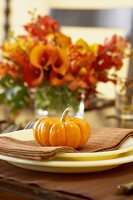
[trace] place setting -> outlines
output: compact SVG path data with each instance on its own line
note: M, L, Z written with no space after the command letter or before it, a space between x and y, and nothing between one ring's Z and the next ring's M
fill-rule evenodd
M84 120L68 116L70 109L71 108L67 108L62 114L61 118L41 118L34 123L34 127L30 129L20 130L0 135L0 159L4 160L16 166L27 169L31 170L47 172L58 173L77 173L94 172L108 170L116 167L123 164L133 162L133 130L131 129L114 128L100 127L91 127L89 123ZM64 127L68 127L65 133ZM79 129L81 136L79 139ZM52 129L48 128L52 125ZM75 130L75 126L79 128ZM65 141L67 136L67 142Z
M100 2L96 0L92 3L88 1L69 1L63 3L54 0L49 2L40 0L36 1L30 0L29 3L25 0L20 4L17 0L11 1L7 1L1 0L0 53L0 164L1 168L0 177L0 199L13 199L26 200L30 199L39 200L45 199L72 200L114 200L132 200L133 190L133 69L133 36L132 32L133 28L133 3L124 3L116 2L116 5L110 3Z
M99 83L105 83L110 82L116 85L116 81L118 77L116 72L120 70L123 66L123 59L131 57L131 52L125 51L130 48L131 43L123 37L116 34L106 38L103 42L94 42L89 43L83 38L79 38L75 41L65 33L63 33L59 22L50 16L38 15L34 12L28 12L31 16L31 20L24 25L24 35L19 35L11 34L9 38L2 45L1 51L2 55L0 66L0 82L1 90L0 95L1 103L4 107L4 116L9 123L17 124L30 118L30 117L39 119L32 128L13 131L11 132L6 130L7 133L0 135L0 159L5 160L16 166L32 170L48 172L67 173L77 173L101 171L113 168L133 161L133 137L132 139L133 129L126 129L103 127L96 127L92 125L88 116L92 109L104 108L104 102L109 106L112 101L105 100L101 102L98 96L100 93L98 89ZM127 106L121 106L121 95L117 90L117 109L119 116L123 116L121 110L127 113ZM99 115L91 117L94 122L103 115ZM128 110L128 114L132 113L132 104ZM87 121L84 120L84 115L88 112ZM71 106L69 113L67 107ZM115 73L111 74L112 69Z

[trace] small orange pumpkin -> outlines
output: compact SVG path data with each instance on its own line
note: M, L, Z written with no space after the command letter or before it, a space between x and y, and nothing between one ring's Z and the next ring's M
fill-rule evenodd
M38 143L43 146L69 146L75 148L79 148L83 146L87 141L90 135L90 127L88 123L83 120L77 118L67 117L66 117L68 113L70 110L68 107L63 113L61 119L55 118L40 118L35 124L33 128L33 131L34 137L37 142Z

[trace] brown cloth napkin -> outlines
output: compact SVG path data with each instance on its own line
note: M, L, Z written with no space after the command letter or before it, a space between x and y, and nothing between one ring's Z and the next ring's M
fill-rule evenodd
M4 155L12 156L20 158L25 158L34 160L38 160L47 159L52 157L56 155L57 153L62 152L89 152L106 151L118 149L123 142L128 138L133 135L133 129L110 128L101 127L99 128L91 128L91 136L84 147L80 149L76 150L70 147L65 146L53 147L43 147L39 145L34 141L22 141L7 137L0 137L0 153Z

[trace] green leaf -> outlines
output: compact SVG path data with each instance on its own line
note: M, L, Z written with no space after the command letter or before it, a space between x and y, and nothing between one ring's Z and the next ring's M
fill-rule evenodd
M0 84L2 89L2 92L0 94L0 102L4 104L12 106L11 107L11 111L14 112L17 110L22 108L29 104L29 88L21 82L20 81L19 79L13 79L12 76L8 75L5 76L5 77L0 80Z

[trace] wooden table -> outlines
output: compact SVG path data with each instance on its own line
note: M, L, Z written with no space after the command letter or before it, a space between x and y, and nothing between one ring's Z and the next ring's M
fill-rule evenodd
M3 200L32 200L30 199L40 200L44 199L49 200L79 200L83 199L102 200L129 200L133 199L133 196L129 196L119 195L116 192L116 188L118 184L133 181L133 163L125 164L113 169L107 171L91 173L79 174L65 174L47 173L31 171L19 168L12 165L4 161L0 161L0 199ZM93 126L123 127L124 128L133 128L133 121L120 121L113 118L107 118L111 115L114 115L114 111L113 107L108 107L108 108L90 111L85 113L85 119Z
M115 108L112 106L111 106L101 109L97 109L96 111L96 109L89 111L85 112L85 113L84 117L86 121L88 121L91 125L92 126L97 126L101 127L99 126L108 127L114 127L129 128L133 128L133 120L120 120L115 117Z

